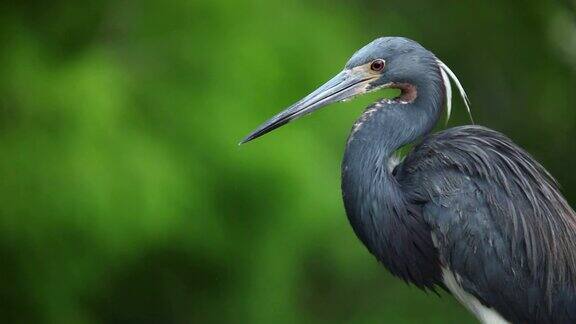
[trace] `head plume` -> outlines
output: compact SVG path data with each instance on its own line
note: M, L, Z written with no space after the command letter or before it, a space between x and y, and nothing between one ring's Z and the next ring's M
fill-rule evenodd
M449 121L451 113L452 103L452 94L451 79L455 84L459 91L461 98L462 98L472 124L475 124L471 113L470 102L466 93L462 85L456 76L450 68L444 63L441 60L437 59L438 64L445 88L446 101L447 115L446 123Z

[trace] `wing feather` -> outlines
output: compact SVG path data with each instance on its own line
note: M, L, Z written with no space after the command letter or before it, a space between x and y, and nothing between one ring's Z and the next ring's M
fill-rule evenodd
M441 263L462 277L462 287L488 307L493 308L513 322L529 322L536 319L546 322L576 322L576 215L561 194L555 181L545 169L523 150L502 134L479 126L464 126L450 129L428 137L407 156L398 173L398 178L411 202L422 206L423 215L437 240Z

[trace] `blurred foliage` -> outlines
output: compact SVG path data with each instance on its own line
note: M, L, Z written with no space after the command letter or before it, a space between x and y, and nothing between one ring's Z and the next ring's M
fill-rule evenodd
M467 87L477 122L504 132L535 155L562 183L569 201L576 202L576 173L571 169L576 153L576 21L571 1L362 1L293 0L281 1L182 0L86 2L61 0L0 2L0 317L3 322L26 323L301 323L346 323L474 322L471 316L448 295L426 294L388 275L366 251L349 227L340 198L339 166L347 133L361 108L377 97L363 98L322 111L244 147L235 144L260 122L302 96L338 71L355 50L379 35L404 35L419 41L449 64ZM450 126L468 122L460 103Z

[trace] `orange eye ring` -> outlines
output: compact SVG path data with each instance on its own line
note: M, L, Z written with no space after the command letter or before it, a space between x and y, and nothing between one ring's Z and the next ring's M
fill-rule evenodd
M380 59L377 59L372 62L370 66L371 70L374 71L378 72L382 70L384 68L385 64L384 60Z

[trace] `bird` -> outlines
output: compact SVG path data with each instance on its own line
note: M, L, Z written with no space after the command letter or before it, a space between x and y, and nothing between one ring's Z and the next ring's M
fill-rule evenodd
M246 143L296 119L335 102L346 101L363 94L387 88L399 89L399 95L394 98L382 98L367 107L354 124L347 140L341 167L341 189L346 214L354 233L372 255L393 275L426 291L444 290L453 296L482 323L576 323L576 214L561 193L557 182L549 172L527 152L502 133L473 123L433 132L445 112L450 116L452 103L452 82L456 87L471 118L469 101L463 86L451 69L431 52L415 41L404 37L380 37L354 52L342 71L310 94L265 122L242 140L240 144ZM412 147L402 158L397 154L403 147Z

